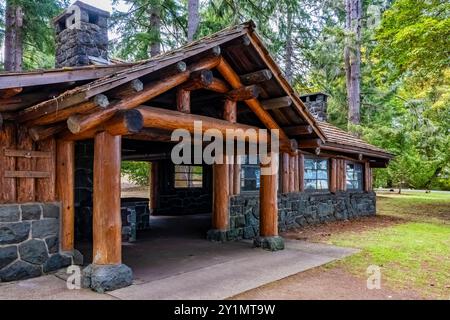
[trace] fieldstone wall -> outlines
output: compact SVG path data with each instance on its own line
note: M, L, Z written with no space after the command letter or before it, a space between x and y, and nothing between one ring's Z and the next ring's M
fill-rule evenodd
M81 21L79 30L78 28L61 30L56 28L57 33L56 38L56 67L75 66L81 66L90 64L89 56L100 58L106 60L108 59L108 46L107 19L104 17L99 17L95 24L83 21Z
M59 252L60 207L58 203L29 203L25 204L20 204L0 205L0 282L12 281L34 277L63 268L72 264L72 258Z
M171 194L162 194L158 195L158 206L156 210L156 215L162 215L166 214L173 215L207 213L211 211L212 203L212 197L210 193L201 188L197 189L192 189L189 188L185 189L174 189Z
M363 216L375 215L376 211L376 196L374 192L348 192L326 193L305 193L293 193L279 194L278 199L278 223L280 232L293 228L330 221L350 219ZM250 239L256 237L259 233L259 194L242 194L234 196L230 198L230 229L226 234L227 240L243 239Z
M92 219L93 197L93 171L94 149L94 142L91 138L91 140L80 141L75 144L75 227L75 238L78 240L87 240L92 241Z
M146 230L150 228L150 212L148 202L148 200L135 198L125 198L121 200L121 207L122 229L122 240L130 242L136 241L136 234L138 230Z
M317 94L301 96L300 97L309 111L317 120L322 121L327 121L327 97L326 95L321 93L317 93Z

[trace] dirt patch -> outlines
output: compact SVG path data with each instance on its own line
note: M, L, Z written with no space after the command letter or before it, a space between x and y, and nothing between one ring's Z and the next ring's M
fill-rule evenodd
M336 268L329 270L324 267L318 267L260 287L240 294L230 298L230 300L264 300L268 299L283 300L391 300L403 300L422 299L419 295L411 291L394 291L384 287L382 282L381 289L367 290L366 279L355 277L342 269Z
M406 220L397 217L378 215L375 216L365 217L349 220L329 222L291 230L282 234L283 237L290 239L302 240L316 242L328 242L329 238L334 235L349 232L357 233L372 230L378 228L383 228L406 222Z

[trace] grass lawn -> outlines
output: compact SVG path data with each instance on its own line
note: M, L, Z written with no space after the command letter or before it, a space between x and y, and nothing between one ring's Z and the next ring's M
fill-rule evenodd
M360 248L361 252L346 259L330 264L327 268L340 267L351 273L360 277L366 277L366 270L369 265L377 265L381 268L382 286L386 286L392 289L407 290L412 290L424 298L441 299L450 299L450 193L443 193L435 192L429 193L408 191L400 195L391 193L379 193L377 199L377 213L380 217L385 216L399 218L397 223L390 226L365 231L357 230L334 234L325 241L329 243L341 246Z

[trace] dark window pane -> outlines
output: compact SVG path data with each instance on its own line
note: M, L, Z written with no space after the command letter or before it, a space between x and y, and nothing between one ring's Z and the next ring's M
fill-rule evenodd
M175 170L174 183L174 188L189 188L191 187L196 188L201 188L203 185L203 170L202 166L193 166L179 165L175 165L174 172Z
M324 190L328 189L328 160L324 159L305 159L304 182L305 190Z

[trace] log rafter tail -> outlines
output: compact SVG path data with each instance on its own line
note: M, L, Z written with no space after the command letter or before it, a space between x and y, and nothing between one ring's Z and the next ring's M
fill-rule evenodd
M87 115L72 115L67 120L67 124L69 129L72 133L77 134L87 131L99 125L112 117L117 111L131 109L135 108L149 100L163 93L184 83L189 80L191 73L205 69L211 69L217 66L220 62L220 56L217 55L217 50L212 50L212 54L200 61L192 64L184 71L175 74L163 79L155 81L145 85L143 90L130 96L125 100L120 100L112 104L107 108L103 110L99 110Z
M269 129L275 129L279 130L280 149L287 152L291 153L295 153L296 150L293 149L288 137L281 127L280 127L272 117L263 107L257 98L246 99L245 102L247 105L255 114L264 125ZM240 89L244 87L242 83L240 78L228 63L222 56L219 63L216 68L218 71L229 84L233 89Z

